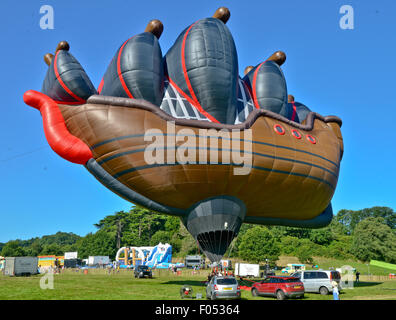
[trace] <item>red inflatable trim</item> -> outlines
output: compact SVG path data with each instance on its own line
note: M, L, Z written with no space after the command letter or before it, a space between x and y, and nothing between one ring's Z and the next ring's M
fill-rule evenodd
M67 128L60 110L56 102L46 95L42 93L32 90L30 90L24 93L23 99L26 104L39 110L42 116L45 135L50 147L61 157L71 162L79 164L84 164L93 157L90 148L81 140L70 133Z
M81 104L86 102L85 101L85 100L79 97L70 90L63 81L60 75L59 74L57 67L57 60L60 50L56 53L55 57L54 66L54 70L56 77L63 89L79 103ZM67 102L64 104L68 104Z
M293 112L291 120L294 121L295 121L296 116L297 112L297 109L295 103L293 102L295 101L291 102L293 108Z
M125 41L121 47L118 54L117 61L117 71L119 78L119 79L124 90L128 96L129 98L134 99L133 95L132 94L128 88L125 82L122 74L121 65L121 57L124 46L128 43L129 40L133 38L132 36L131 38Z
M188 99L187 100L204 115L213 122L219 123L219 121L203 109L196 96L191 84L188 74L186 66L185 53L186 40L189 33L191 29L196 23L196 22L189 27L184 36L182 44L181 53L182 67L185 80L188 88L191 95L191 99L193 103ZM175 84L171 82L174 86ZM178 88L177 85L176 88Z
M260 109L260 107L257 99L256 88L256 82L259 69L261 68L263 64L265 64L267 60L263 62L257 67L257 68L254 73L253 78L252 91L253 95L253 99L254 105L256 108L256 109Z

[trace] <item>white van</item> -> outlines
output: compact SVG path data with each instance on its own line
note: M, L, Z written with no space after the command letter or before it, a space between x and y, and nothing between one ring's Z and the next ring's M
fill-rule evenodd
M299 278L302 283L304 284L305 292L319 293L323 295L326 295L333 291L332 282L333 281L337 282L339 291L342 289L340 285L341 281L341 276L339 272L334 270L307 270L305 271L299 271L292 274L291 276Z

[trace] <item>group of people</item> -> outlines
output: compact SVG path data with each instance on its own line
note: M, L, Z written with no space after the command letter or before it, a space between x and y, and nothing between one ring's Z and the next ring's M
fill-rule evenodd
M227 271L226 269L222 271L221 269L214 268L208 275L208 282L210 282L213 277L216 276L233 276L233 273L231 271Z

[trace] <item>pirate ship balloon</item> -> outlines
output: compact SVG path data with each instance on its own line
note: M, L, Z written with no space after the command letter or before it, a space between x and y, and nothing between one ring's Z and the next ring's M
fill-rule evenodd
M164 57L158 40L164 28L160 20L151 20L144 33L133 36L123 43L115 54L97 90L77 60L69 52L69 44L63 41L57 46L55 55L48 54L43 58L49 66L41 91L26 91L23 101L41 111L46 138L53 150L66 160L83 165L105 186L126 200L160 213L179 216L211 261L217 261L222 257L243 223L318 228L328 225L332 218L331 200L336 187L343 150L340 119L334 116L321 116L288 95L285 78L280 67L286 60L285 54L279 51L255 66L246 67L244 77L239 77L237 52L230 30L225 25L231 13L224 7L217 10L213 17L202 19L185 28Z

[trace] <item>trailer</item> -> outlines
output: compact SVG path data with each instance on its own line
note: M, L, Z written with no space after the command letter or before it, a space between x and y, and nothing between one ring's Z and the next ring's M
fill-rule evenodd
M12 276L29 275L33 275L38 274L38 258L36 257L5 257L4 275Z
M186 256L185 261L185 267L188 268L195 268L204 269L205 267L205 258L199 255L189 255L191 256Z
M91 266L100 266L100 267L104 266L108 264L110 264L110 260L109 256L89 256L88 261L88 265Z
M85 265L81 259L75 258L77 259L66 259L64 262L64 267L67 268L76 268L85 266Z
M254 277L258 278L259 277L259 273L260 267L259 269L259 264L251 264L239 263L235 263L235 274L236 276L247 277Z

